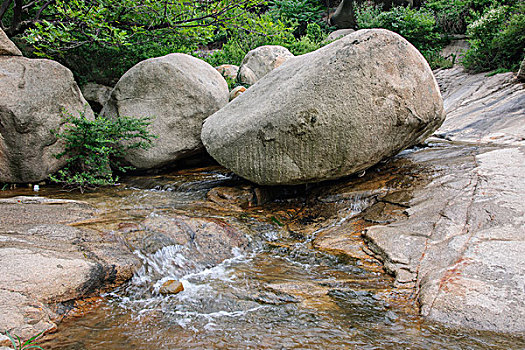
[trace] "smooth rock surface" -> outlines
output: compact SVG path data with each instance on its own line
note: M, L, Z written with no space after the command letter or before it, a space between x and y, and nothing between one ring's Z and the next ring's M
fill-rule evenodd
M53 156L63 150L63 145L58 142L52 130L60 130L62 123L63 111L74 114L84 111L86 116L92 117L93 113L80 91L70 70L56 62L44 59L31 59L15 56L0 56L0 182L20 183L37 182L46 179L48 175L56 172L66 162L63 158L59 160Z
M183 284L179 281L172 280L168 280L160 287L159 292L161 294L177 294L183 291L184 291L184 289Z
M0 329L7 330L25 339L44 331L54 330L62 313L60 305L81 298L91 296L121 283L130 278L137 262L127 247L114 238L102 237L99 232L70 226L69 224L92 218L95 213L94 208L86 203L69 200L56 200L43 197L15 197L0 200L0 304L2 308L0 315Z
M350 34L354 33L356 31L353 29L338 29L340 30L336 30L329 34L325 41L329 42L333 41Z
M21 52L16 46L7 36L4 31L0 28L0 56L22 56Z
M120 116L151 117L153 122L149 130L157 136L153 147L147 150L135 150L129 153L125 159L138 169L147 169L164 166L177 160L202 151L203 147L200 138L202 121L229 102L229 93L227 83L218 71L204 61L185 54L174 53L162 57L149 59L139 63L126 72L116 85L107 104L104 109L104 114L116 117Z
M441 322L480 329L510 332L525 332L525 297L523 289L525 282L525 267L523 257L525 250L525 207L523 197L525 186L521 175L525 169L525 148L494 149L473 147L464 151L458 151L455 158L449 154L441 159L449 159L447 168L438 168L430 183L415 192L406 213L408 218L386 225L378 225L367 229L366 236L372 249L376 251L383 260L387 269L395 274L400 285L415 286L423 315ZM416 162L428 161L429 152L420 152L409 157ZM439 165L443 161L434 154L428 165Z
M516 82L513 72L498 74L488 77L483 73L473 75L466 73L462 67L455 67L451 69L437 70L436 77L440 86L444 100L444 106L448 116L440 129L436 132L436 136L449 140L488 144L525 146L525 124L523 116L525 115L525 86Z
M247 53L242 62L238 72L237 81L243 84L249 85L253 85L264 76L281 65L286 61L295 56L287 49L281 46L271 45L262 46L252 50Z
M296 57L270 73L240 96L205 121L201 136L206 149L218 162L246 179L262 185L297 184L333 179L361 171L409 146L419 143L439 127L444 118L442 99L432 72L421 54L401 36L386 30L361 30L309 54Z
M435 135L464 143L409 153L406 157L416 164L423 165L431 174L429 183L418 186L411 195L411 199L404 204L406 217L368 228L365 233L371 247L384 262L386 268L394 274L399 285L414 286L421 306L421 313L434 320L465 327L504 332L525 333L525 267L523 257L525 253L525 183L522 176L525 171L525 137L524 88L508 73L487 77L483 75L468 75L458 68L436 73L442 89L448 114L447 119Z

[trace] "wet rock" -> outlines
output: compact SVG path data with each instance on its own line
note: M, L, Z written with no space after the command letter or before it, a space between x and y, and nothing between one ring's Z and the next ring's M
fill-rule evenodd
M525 185L521 178L525 165L525 149L516 147L497 149L472 147L468 152L458 152L449 146L449 156L436 155L429 162L429 154L438 153L436 149L412 153L409 157L417 163L423 163L435 169L431 182L414 191L407 218L387 225L379 225L368 228L365 233L370 246L384 262L387 269L396 275L397 284L416 285L422 314L432 319L450 324L506 332L523 332L525 323L525 297L522 287L525 282L525 268L522 257L524 252L525 225L522 219L525 215L524 199ZM446 163L446 168L440 165Z
M161 57L149 59L139 63L126 72L116 85L107 104L104 109L104 114L116 117L121 116L148 117L153 118L150 131L158 137L154 142L154 146L147 150L134 150L127 155L126 160L138 169L149 169L166 165L180 159L203 151L200 135L203 120L228 103L229 93L227 84L223 77L212 66L201 60L185 54L176 53Z
M242 210L241 208L249 207L255 205L255 197L253 189L250 187L236 188L238 187L216 187L207 192L207 199L211 201L220 205L224 206L229 209L233 209Z
M444 105L447 116L446 120L436 133L437 136L448 140L466 142L521 146L525 145L525 124L522 119L525 112L525 86L515 80L513 72L498 74L488 77L483 73L473 75L466 73L462 67L456 67L451 69L436 71L436 78L440 86L444 100Z
M437 84L427 63L418 51L399 35L388 30L360 30L309 54L296 57L270 73L243 94L206 120L203 126L202 139L208 151L218 162L246 179L262 185L299 184L334 179L361 171L392 155L423 140L440 126L444 118L441 96ZM368 59L370 53L375 57L373 62Z
M54 155L60 153L64 148L63 143L59 142L52 130L60 131L63 124L63 112L77 114L84 110L87 117L92 117L93 113L87 104L74 80L73 75L69 69L54 61L42 59L30 59L18 56L0 56L0 182L22 183L42 181L66 163L64 159L57 160Z
M71 226L69 224L91 219L95 214L95 209L86 203L69 200L59 200L40 197L15 197L0 200L0 301L3 310L0 314L0 328L5 329L26 339L40 332L55 329L61 303L93 295L123 282L131 277L137 261L128 248L115 240L111 241L102 238L98 232Z
M379 224L384 224L389 223L407 215L404 212L405 208L397 205L386 202L380 202L366 210L363 216L364 220L374 223Z
M4 31L0 28L0 56L22 56L21 52L15 45L7 36Z
M182 215L167 215L153 214L148 216L141 226L144 231L139 231L133 236L125 236L128 241L135 248L148 253L154 253L168 246L177 246L177 253L184 255L184 261L181 266L174 268L179 272L194 272L205 267L216 266L225 260L235 256L235 250L242 251L248 247L248 239L244 233L225 221L219 219L200 217L190 217Z
M315 283L300 281L295 283L293 282L271 283L266 285L265 287L268 291L282 295L287 295L294 300L299 301L303 307L311 308L321 310L336 310L340 308L329 295L330 289Z
M276 46L269 45L265 46L262 46L252 50L246 54L239 69L237 79L240 83L248 85L253 85L264 76L281 65L286 61L294 56L289 50L281 46Z
M214 68L224 77L226 77L234 81L235 81L237 77L239 69L239 66L227 64L224 64Z
M230 92L230 101L234 99L239 96L247 90L244 86L239 86L235 88Z
M164 282L160 288L159 291L160 294L177 294L183 291L184 291L184 289L183 284L179 281L173 280L169 280L165 282Z
M313 245L316 249L336 255L342 255L347 256L353 259L368 259L372 258L362 249L365 247L361 238L361 233L352 222L345 223L323 230L317 234L314 240Z

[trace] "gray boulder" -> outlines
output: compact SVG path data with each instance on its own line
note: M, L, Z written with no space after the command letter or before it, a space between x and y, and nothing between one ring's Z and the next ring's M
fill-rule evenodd
M87 83L81 87L81 91L84 97L89 103L92 108L97 112L100 112L110 97L111 96L112 88L107 86L95 83Z
M401 36L386 30L375 29L358 31L314 52L289 60L205 121L202 132L202 140L208 151L218 162L241 176L259 184L267 185L307 183L337 178L364 170L380 161L422 141L441 125L445 117L441 95L431 70L422 55Z
M161 57L149 59L139 63L126 72L115 86L110 99L104 108L103 113L115 117L122 116L149 117L153 118L151 130L159 138L155 140L153 147L147 150L137 150L129 154L126 159L134 166L140 169L147 169L162 166L190 155L200 152L203 148L200 138L201 126L204 119L215 112L228 103L229 99L229 93L227 83L220 73L210 65L201 60L185 54L176 53Z
M22 56L21 52L7 36L4 31L0 28L0 56Z
M26 183L44 180L48 175L57 171L64 163L64 159L58 160L53 155L63 150L63 145L58 142L52 130L59 130L62 124L63 111L70 113L78 113L84 110L87 116L91 116L92 112L74 80L73 75L70 70L56 62L43 59L30 59L18 56L0 56L0 182Z
M330 20L330 24L338 29L342 29L355 28L357 24L355 19L354 0L342 0L331 17Z
M281 46L268 45L259 47L247 53L239 69L237 79L241 84L253 85L260 79L267 74L284 63L286 61L294 56L289 50Z

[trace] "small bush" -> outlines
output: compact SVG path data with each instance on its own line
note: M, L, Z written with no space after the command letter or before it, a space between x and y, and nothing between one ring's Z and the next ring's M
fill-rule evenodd
M309 24L316 24L325 31L326 31L328 27L326 23L322 22L321 17L323 11L322 2L314 0L275 0L268 2L270 3L269 12L273 17L293 26L294 28L294 35L298 38L305 35Z
M287 48L295 55L299 55L316 50L322 46L322 41L328 36L318 23L311 23L307 25L305 35L296 40L293 33L294 29L288 26L281 20L275 20L268 14L258 16L254 16L252 24L252 32L240 30L235 33L231 33L230 39L223 45L221 50L216 51L208 55L201 55L198 51L193 54L201 58L213 66L217 66L223 64L231 64L240 65L246 54L251 50L264 45L279 45Z
M381 6L376 5L371 2L364 2L356 8L356 21L360 29L371 28L384 28L395 32L401 35L411 43L422 53L429 63L432 69L451 66L451 62L444 59L439 53L446 42L444 36L439 33L435 18L432 12L426 8L416 9L399 6L383 12Z
M489 9L478 19L469 25L467 31L471 47L463 59L463 63L467 69L478 72L499 69L517 70L524 56L525 42L525 4L521 2L513 6L497 6Z
M150 124L150 118L142 118L122 117L113 119L103 116L93 119L88 118L83 114L76 116L68 113L64 113L65 128L61 133L55 132L58 139L65 143L64 151L54 156L59 159L66 156L66 166L55 175L50 176L51 180L70 188L76 188L82 191L99 186L112 185L119 179L113 175L112 165L115 170L124 172L132 168L121 165L121 160L128 150L140 148L145 149L150 147L155 136L146 129Z

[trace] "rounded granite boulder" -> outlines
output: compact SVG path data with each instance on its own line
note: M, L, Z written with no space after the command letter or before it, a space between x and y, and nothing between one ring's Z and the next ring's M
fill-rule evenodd
M441 125L445 117L440 91L429 65L421 54L407 41L399 35L383 29L357 31L314 52L293 58L268 74L257 83L222 109L205 120L201 137L207 150L219 163L245 178L261 185L298 184L334 179L364 170L404 149L422 141Z

